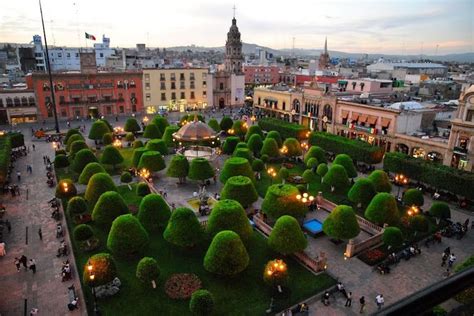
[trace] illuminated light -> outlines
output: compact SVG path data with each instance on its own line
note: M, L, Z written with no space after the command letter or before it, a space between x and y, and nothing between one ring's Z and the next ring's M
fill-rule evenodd
M268 270L267 273L268 275L272 275L272 271L270 270Z
M91 274L93 275L90 275L90 279L92 282L95 278L95 275Z
M299 201L302 197L299 193L296 197Z
M303 203L306 203L307 202L307 198L303 197L302 200Z
M148 118L146 115L143 119L143 122L146 123L150 120Z
M120 148L122 147L122 142L118 139L116 139L113 143L114 148L115 147Z
M309 196L309 201L313 201L314 200L314 196Z
M92 271L93 267L92 265L88 265L88 271Z
M308 193L304 193L303 196L305 198L309 197L308 196Z
M278 263L276 261L274 264L274 267L278 267Z

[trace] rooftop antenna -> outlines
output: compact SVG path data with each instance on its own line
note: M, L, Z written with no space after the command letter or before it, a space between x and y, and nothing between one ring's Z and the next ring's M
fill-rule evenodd
M233 10L233 17L235 20L236 12L236 7L234 3Z

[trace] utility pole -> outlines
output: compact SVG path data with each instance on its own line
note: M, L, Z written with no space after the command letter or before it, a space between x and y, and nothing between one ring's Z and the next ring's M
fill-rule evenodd
M52 106L53 110L53 114L55 122L55 127L56 133L60 133L58 120L57 115L56 105L55 98L55 94L52 77L50 64L48 48L47 39L46 35L44 22L42 9L41 0L39 0L39 4L41 19L42 25L45 44L46 64L47 69L49 78L51 95Z

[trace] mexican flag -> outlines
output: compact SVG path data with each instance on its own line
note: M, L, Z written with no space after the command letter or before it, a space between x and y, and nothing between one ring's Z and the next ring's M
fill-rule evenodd
M94 35L93 35L86 32L85 33L85 38L87 39L94 40L95 42L96 38Z

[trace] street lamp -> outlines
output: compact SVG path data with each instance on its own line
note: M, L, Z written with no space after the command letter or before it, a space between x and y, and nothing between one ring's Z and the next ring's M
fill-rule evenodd
M251 120L253 126L256 120L256 117L255 116L251 116L250 120Z
M288 153L288 149L287 146L284 145L280 150L281 153L284 154Z
M144 180L148 182L150 177L150 171L148 169L144 168L142 168L139 172L139 174Z
M68 184L67 182L63 182L62 185L62 186L64 193L67 193L69 189Z
M232 129L228 129L227 132L229 135L233 135L235 133L234 129L230 128Z
M149 120L149 119L146 115L142 120L144 124L147 124Z
M89 264L87 268L89 272L90 285L92 289L92 293L94 298L94 314L96 315L100 315L98 306L97 301L97 299L94 285L95 276L93 273L93 268L92 264Z
M273 178L276 177L277 174L274 168L272 167L268 169L267 168L267 173L270 175L271 179L271 184L273 184Z
M410 216L414 216L418 214L420 210L419 209L417 206L413 205L408 209L407 214Z
M297 200L300 201L305 204L309 207L313 202L314 200L314 196L310 195L306 192L301 195L299 193L296 197Z
M118 139L117 139L113 142L113 146L117 148L121 148L122 146L122 142Z
M396 174L395 177L395 183L398 187L397 195L397 199L400 199L400 192L401 186L408 184L409 178L402 174Z

